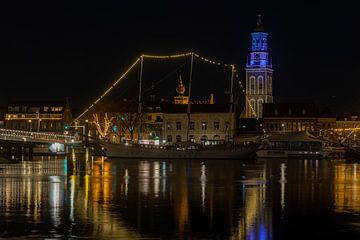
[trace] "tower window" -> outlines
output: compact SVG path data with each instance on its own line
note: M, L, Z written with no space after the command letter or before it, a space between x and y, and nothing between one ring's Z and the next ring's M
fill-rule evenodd
M264 80L263 76L258 76L258 94L264 94L264 90L263 86L264 84Z
M250 94L255 94L255 78L256 77L252 76L250 78Z

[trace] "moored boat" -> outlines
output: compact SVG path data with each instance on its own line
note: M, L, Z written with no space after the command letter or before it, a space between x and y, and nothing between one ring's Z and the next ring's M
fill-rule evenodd
M309 133L303 132L305 133L288 133L273 135L269 136L264 142L256 153L258 158L322 158L327 156L328 152L324 150L322 141L313 137Z
M128 144L130 145L105 143L101 143L105 155L110 158L125 158L148 159L246 159L254 157L259 145L255 144L231 145L232 146L222 145L213 146L187 145L183 146L179 145L172 146L150 145Z

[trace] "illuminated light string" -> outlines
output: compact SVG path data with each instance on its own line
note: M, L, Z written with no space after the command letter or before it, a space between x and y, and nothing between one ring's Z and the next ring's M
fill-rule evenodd
M201 60L207 63L213 64L214 65L227 67L231 67L234 72L235 73L237 72L234 64L229 64L223 63L204 57L203 57L196 53L192 52L189 52L185 53L169 55L157 55L143 54L138 58L136 60L115 82L99 97L84 111L75 119L75 121L79 120L81 117L91 109L113 89L122 79L126 77L131 70L141 61L145 58L160 59L172 59L185 57L190 56L192 55ZM245 92L242 85L240 81L239 80L240 85L243 90L243 92ZM237 77L238 79L238 74L235 74L236 79Z
M80 118L92 108L103 98L121 81L125 76L127 76L130 71L138 64L141 59L139 58L137 58L135 62L117 79L101 96L97 99L83 112L74 120L76 121L80 119Z
M248 105L249 103L250 108L252 111L255 117L258 118L256 113L254 109L249 100L248 98L247 101Z

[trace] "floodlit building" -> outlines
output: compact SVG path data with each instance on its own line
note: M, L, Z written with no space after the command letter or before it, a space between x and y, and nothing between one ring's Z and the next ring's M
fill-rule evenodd
M50 132L63 133L65 124L71 124L72 119L71 111L67 100L62 101L53 101L31 102L24 101L20 102L13 102L9 103L6 110L4 119L5 123L5 128L9 129L29 131L42 132Z
M329 110L325 109L319 112L319 108L315 104L303 103L265 103L264 106L263 124L265 132L270 133L304 132L311 132L318 136L322 136L327 135L336 127L336 119Z
M245 108L245 118L263 118L263 103L273 103L273 74L272 61L270 55L268 51L268 33L266 33L263 26L260 14L257 22L257 26L252 34L252 49L248 60L245 68L246 74L246 85Z

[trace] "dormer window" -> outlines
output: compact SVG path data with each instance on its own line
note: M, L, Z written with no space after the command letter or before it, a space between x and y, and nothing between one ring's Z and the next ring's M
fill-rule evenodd
M278 114L278 110L276 108L274 113L276 117Z
M306 110L304 108L302 111L302 115L306 115Z
M54 112L61 112L63 108L64 107L53 107L55 106L51 107L51 111Z
M292 115L292 110L290 109L289 108L288 113L289 116Z

